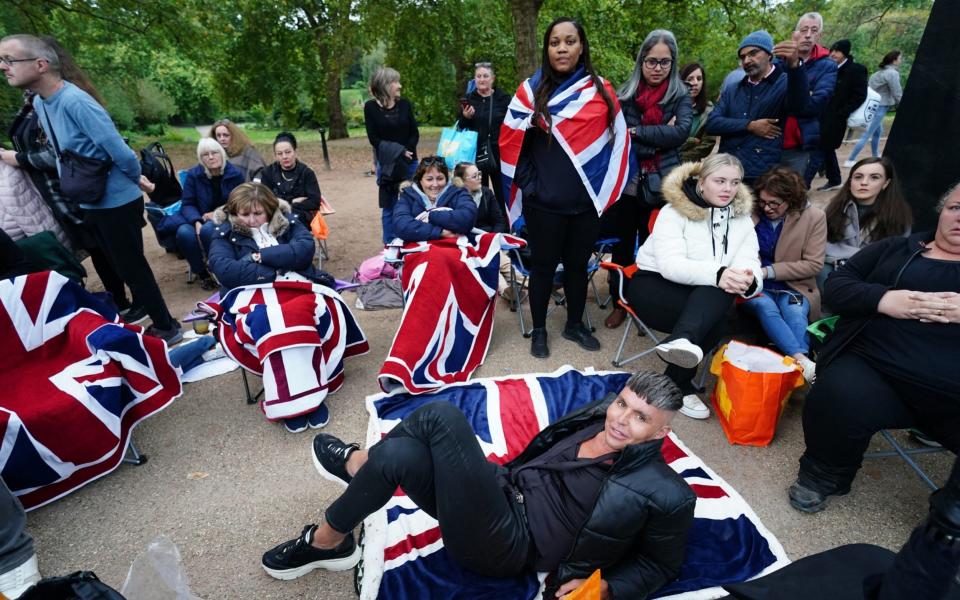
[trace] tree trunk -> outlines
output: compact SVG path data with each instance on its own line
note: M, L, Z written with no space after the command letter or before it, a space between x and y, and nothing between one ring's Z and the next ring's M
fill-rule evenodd
M514 23L514 32L517 75L521 81L532 75L539 65L539 49L537 41L537 34L538 16L543 0L509 0Z
M348 137L348 132L341 104L341 76L340 61L329 46L330 40L318 27L316 35L316 41L320 63L323 73L324 81L322 86L326 103L326 111L327 121L325 125L328 139L343 139Z

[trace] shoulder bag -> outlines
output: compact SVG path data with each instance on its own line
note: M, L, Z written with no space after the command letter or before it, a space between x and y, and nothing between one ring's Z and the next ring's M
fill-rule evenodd
M61 151L54 131L47 114L45 106L43 112L47 124L49 136L53 143L55 152L60 163L60 188L63 195L76 202L88 204L95 204L101 201L105 194L108 174L112 165L112 161L83 156L71 150Z
M490 138L490 132L492 125L492 115L494 108L494 95L490 95L490 105L488 113L488 124L487 135L483 143L478 145L476 156L475 164L480 171L490 173L498 170Z

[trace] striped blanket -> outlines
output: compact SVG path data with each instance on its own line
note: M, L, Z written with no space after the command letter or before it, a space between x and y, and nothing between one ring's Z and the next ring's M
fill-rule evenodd
M132 429L141 421L163 409L182 393L178 370L170 364L164 341L143 335L141 326L119 324L115 310L59 273L47 271L0 281L0 337L3 341L3 359L0 366L0 464L0 475L27 510L49 503L114 470L120 464L127 447Z
M617 201L636 167L631 151L631 142L615 92L609 82L603 80L604 88L614 103L616 112L612 137L608 124L608 107L592 80L582 67L554 91L547 104L552 121L552 135L572 161L599 215ZM508 217L512 225L522 214L522 192L513 182L526 130L533 126L534 94L543 74L539 69L533 76L522 83L512 99L500 130L499 145L504 189L507 199Z
M493 326L501 250L526 246L522 239L504 234L481 233L471 242L472 235L426 242L410 242L400 250L403 257L402 283L405 301L403 315L387 357L377 377L383 391L401 389L415 394L431 391L450 383L466 381L485 358Z
M336 392L343 383L343 363L345 358L366 353L369 348L366 338L340 295L326 286L301 281L277 281L273 283L245 286L231 290L217 303L200 304L204 311L215 315L218 322L218 338L226 354L243 368L263 377L264 397L261 406L268 420L274 421L313 412L325 399L328 394Z
M441 400L455 404L464 411L489 459L501 464L517 456L538 431L567 413L611 392L620 392L629 375L625 373L583 373L566 366L553 373L485 379L449 386L434 393L412 396L402 393L367 397L369 417L367 446L372 445L408 414L425 403ZM420 598L539 599L543 574L503 579L485 578L460 568L445 552L437 521L422 512L399 490L388 504L364 521L363 556L358 578L362 599L416 600ZM719 584L743 581L774 570L789 562L779 542L762 524L741 496L671 434L663 445L664 458L691 486L698 498L686 559L679 578L661 590L655 597L693 600L724 596Z

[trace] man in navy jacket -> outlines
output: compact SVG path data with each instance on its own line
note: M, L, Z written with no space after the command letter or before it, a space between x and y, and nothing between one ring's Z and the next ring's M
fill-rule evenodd
M770 167L780 162L782 145L781 134L787 115L799 112L806 102L808 94L808 79L803 72L796 42L784 41L775 45L769 33L761 30L750 33L742 40L738 48L738 56L746 74L739 82L724 89L714 111L710 114L706 126L707 133L721 136L719 151L736 155L743 164L745 182L750 183Z

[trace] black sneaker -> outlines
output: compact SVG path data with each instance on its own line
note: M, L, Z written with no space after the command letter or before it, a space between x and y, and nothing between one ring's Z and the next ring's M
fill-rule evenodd
M215 290L219 288L219 284L217 282L208 272L200 276L200 288L206 291L210 291Z
M547 333L546 329L541 327L542 328L534 328L531 332L531 355L537 358L547 358L550 354L547 342Z
M276 546L263 554L261 563L265 571L274 578L282 580L292 580L317 569L323 569L331 571L344 571L354 568L361 559L361 552L351 532L337 548L326 550L317 549L310 545L317 527L316 523L305 526L300 536Z
M359 445L354 443L348 444L332 435L326 434L318 434L313 441L311 456L316 469L325 479L348 486L353 478L347 473L346 463L351 453L355 450L359 450Z
M576 342L582 348L589 351L595 351L600 349L600 344L596 337L592 335L592 333L582 322L573 324L567 324L562 333L563 338Z
M168 347L179 343L183 338L179 321L173 320L170 328L161 328L154 324L147 328L144 334L163 339L166 343Z
M809 513L814 513L819 512L825 509L827 504L827 498L832 495L839 496L846 495L849 491L849 486L845 489L839 489L832 493L826 494L813 489L801 483L799 479L792 484L788 490L789 500L792 507L802 512Z
M120 313L123 321L128 324L137 324L142 322L147 319L149 315L144 307L137 305L133 305L124 312Z

